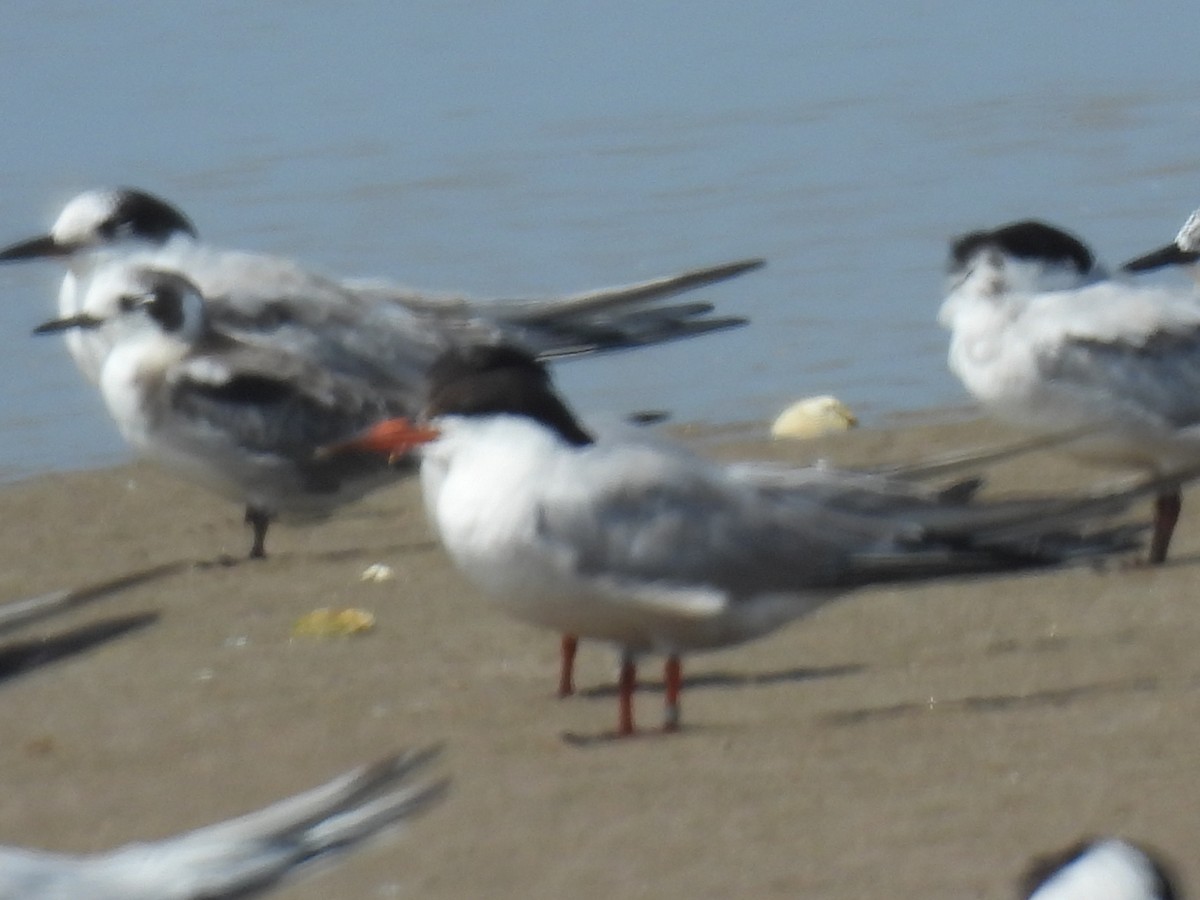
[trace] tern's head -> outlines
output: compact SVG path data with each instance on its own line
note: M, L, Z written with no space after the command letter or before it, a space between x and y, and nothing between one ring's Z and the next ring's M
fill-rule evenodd
M323 447L316 453L319 458L354 450L374 452L395 459L440 437L443 418L475 419L496 416L515 416L531 419L558 435L565 442L574 446L586 446L593 441L552 388L548 374L543 365L523 351L500 345L476 345L448 350L433 363L428 374L428 397L422 417L435 421L433 427L421 427L406 418L384 420L351 439Z
M145 333L160 334L190 343L200 336L206 325L204 301L198 289L187 279L178 273L146 267L133 267L114 263L100 270L92 280L85 295L81 312L70 317L48 321L35 329L34 334L55 333L74 328L89 329L107 327L122 335Z
M15 261L45 257L69 258L78 253L124 246L161 245L177 235L196 237L196 230L190 221L178 210L165 201L147 192L130 188L89 190L73 198L63 209L48 234L13 244L0 251L0 262Z
M1175 900L1180 894L1168 865L1148 850L1119 839L1084 840L1064 850L1035 860L1023 879L1022 896L1031 900Z
M1193 266L1200 262L1200 210L1196 210L1189 217L1172 243L1122 264L1122 269L1132 272L1147 271L1171 265Z
M1038 292L1073 288L1099 277L1094 256L1083 242L1063 230L1035 220L1027 220L1008 224L992 230L975 231L958 238L952 243L948 271L953 289L970 280L979 279L981 288L988 293Z
M568 443L579 447L593 441L554 390L544 365L522 350L502 345L476 345L451 349L435 361L428 374L428 397L424 415L430 419L445 416L475 417L495 415L509 415L529 418L555 432Z

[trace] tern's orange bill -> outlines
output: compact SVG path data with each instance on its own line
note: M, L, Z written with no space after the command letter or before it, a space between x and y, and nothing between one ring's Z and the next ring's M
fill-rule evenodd
M352 439L322 448L320 456L329 456L342 452L355 450L371 452L386 456L391 460L404 456L416 448L439 438L441 433L435 428L418 425L405 417L381 421Z

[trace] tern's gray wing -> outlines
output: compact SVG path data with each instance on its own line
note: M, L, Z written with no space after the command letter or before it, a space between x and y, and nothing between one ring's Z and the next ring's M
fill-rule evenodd
M428 806L445 792L445 783L405 784L406 779L436 755L434 749L393 757L348 773L324 785L251 814L158 842L129 845L106 855L73 858L0 847L0 900L211 900L253 897L362 845Z
M689 303L605 313L528 325L500 321L496 327L500 340L520 346L541 359L554 359L647 346L698 336L748 324L744 317L710 315L715 308L709 303ZM477 325L480 320L473 320L471 324Z
M744 482L762 491L785 493L801 491L815 499L823 497L836 502L843 508L850 508L857 504L860 511L871 512L889 508L898 501L910 500L919 504L929 502L962 502L972 497L983 484L982 477L972 476L937 487L922 484L923 473L911 476L909 467L896 467L896 471L871 469L867 470L839 469L823 463L807 466L795 466L780 462L736 462L727 466L727 472L732 479ZM954 457L950 463L931 463L930 467L944 465L952 471L968 467L966 457ZM936 477L939 473L934 471L929 477Z
M1141 421L1154 427L1185 428L1200 423L1200 325L1155 331L1134 339L1115 340L1069 339L1050 352L1043 352L1038 359L1041 375L1059 388L1071 391L1081 402L1090 404L1094 416L1102 420Z
M289 483L309 494L333 494L352 481L383 476L389 468L387 461L373 454L353 452L329 458L314 458L317 449L348 438L383 418L415 414L418 402L409 393L388 393L366 380L346 376L309 363L295 354L214 338L169 372L163 386L162 405L170 411L161 417L157 431L165 444L204 449L216 461L225 455L246 472L286 471Z
M694 459L678 467L643 451L615 466L627 474L596 490L588 505L547 502L538 514L540 538L559 549L558 558L570 561L577 575L612 582L636 593L641 586L694 588L732 599L768 592L786 592L849 585L854 578L854 556L877 545L889 547L896 529L886 520L837 514L801 488L762 487L726 479L720 469L699 466ZM582 482L607 483L605 478L590 478L586 470L579 475ZM596 448L598 468L604 465L601 448ZM612 447L614 461L624 451Z
M267 347L280 348L330 370L370 381L388 392L405 392L413 399L414 410L424 389L424 377L433 361L457 339L449 329L427 326L403 308L383 303L368 304L350 295L340 296L337 302L326 302L326 297L294 294L261 299L251 305L229 296L206 297L210 317L214 327L247 343ZM495 339L491 334L478 333L479 340Z
M745 325L747 320L741 317L712 315L714 307L707 303L660 304L664 300L684 292L723 281L760 268L765 260L751 259L686 272L628 285L594 290L560 297L531 300L498 300L465 302L460 311L448 316L445 306L435 312L441 322L451 329L489 325L496 329L500 340L518 345L544 359L565 357L658 344Z
M529 299L476 299L451 295L424 294L378 282L342 282L360 300L371 299L385 306L395 305L416 314L427 330L455 343L512 343L544 359L559 358L656 344L744 325L746 318L714 315L711 303L660 304L663 300L694 289L723 281L762 267L764 260L753 259L688 271L642 282L556 297Z
M346 286L364 295L396 302L418 313L440 317L462 319L479 318L516 325L534 325L581 318L667 299L681 293L720 282L760 268L766 263L761 259L749 259L721 265L690 270L677 274L630 284L597 289L556 297L516 299L478 299L446 294L431 294L396 288L381 282L357 281L343 282Z
M175 369L170 375L171 405L176 411L196 420L203 420L239 436L242 444L253 451L275 449L286 453L307 452L335 441L389 415L412 415L416 410L404 398L394 399L362 379L348 377L293 355L233 343L213 352L202 346Z
M832 532L819 529L820 507L813 505L810 518L793 515L794 504L778 502L769 492L741 490L699 473L678 474L670 479L643 482L636 478L614 485L594 498L592 509L547 504L540 517L542 537L574 551L573 558L578 574L632 585L653 584L710 588L731 597L776 590L798 590L835 582L848 570L850 551L861 542L856 535L840 545L827 539Z
M710 303L656 305L670 296L722 281L761 267L763 260L749 260L685 272L644 282L559 297L521 300L480 299L418 292L384 283L359 281L336 282L313 275L306 282L303 271L281 262L276 268L249 254L226 254L222 278L210 277L200 286L214 308L213 317L220 326L240 335L261 334L301 347L315 359L340 368L370 367L369 376L411 379L452 344L509 342L546 359L662 343L746 324L742 317L714 316Z
M821 481L785 488L777 483L764 487L728 478L722 470L700 468L689 458L687 466L664 468L661 460L647 456L623 461L623 479L607 479L608 486L594 493L589 504L547 503L539 510L539 534L581 576L625 586L632 594L643 588L694 588L733 600L760 594L848 588L867 583L975 571L1001 570L1053 561L1075 554L1112 552L1114 540L1073 536L1070 524L1123 509L1125 499L1082 502L1053 499L994 505L972 505L969 490L946 493L871 487L870 480L856 477L850 485ZM1113 539L1124 548L1130 546L1127 533ZM583 471L580 479L605 484L603 475L592 479ZM612 460L599 465L612 471Z
M207 314L215 329L244 343L284 351L336 372L370 380L390 391L408 391L415 405L424 386L424 375L432 361L451 344L452 337L426 323L405 307L362 295L332 279L310 272L283 258L218 249L188 241L176 241L163 248L132 256L123 263L180 272L196 285L205 299Z
M206 300L215 327L249 342L273 342L320 364L392 387L418 384L432 360L453 344L509 342L547 359L659 343L745 324L740 317L712 316L710 304L648 305L679 293L728 279L762 266L762 260L750 260L700 269L639 283L560 297L528 300L480 300L418 292L378 282L337 281L306 270L283 258L211 248L191 241L175 241L162 248L132 257L129 262L179 272L197 285Z

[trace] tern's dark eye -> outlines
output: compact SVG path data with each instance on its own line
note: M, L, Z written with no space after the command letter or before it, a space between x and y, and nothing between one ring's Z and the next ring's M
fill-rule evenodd
M184 323L184 297L179 291L166 287L160 287L151 296L147 308L150 315L168 333L178 331Z
M108 239L115 237L120 229L120 225L115 219L109 219L100 223L96 230L100 237Z
M136 308L140 302L140 298L133 295L123 295L118 300L118 307L119 311L125 313L130 312Z

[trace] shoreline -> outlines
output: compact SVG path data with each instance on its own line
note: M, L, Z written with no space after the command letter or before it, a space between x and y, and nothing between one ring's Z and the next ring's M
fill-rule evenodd
M1027 858L1090 833L1115 833L1150 842L1181 863L1184 885L1200 880L1191 852L1200 842L1194 807L1194 748L1200 740L1200 621L1192 601L1200 557L1200 509L1186 497L1171 563L1159 569L1076 569L858 591L761 641L686 659L683 733L577 746L563 735L595 735L613 727L613 653L585 643L579 657L580 697L555 700L557 638L504 617L453 570L426 525L415 480L380 492L321 525L272 528L267 561L218 565L220 555L242 556L249 543L237 506L140 463L106 469L44 474L0 486L0 513L6 521L0 603L143 572L144 581L0 637L0 654L106 626L129 628L81 651L0 677L7 740L0 744L0 843L81 852L162 836L240 814L400 748L443 742L451 796L396 836L344 860L321 877L279 890L279 897L612 897L857 897L885 886L903 896L1008 898ZM1007 443L1015 434L982 420L859 430L805 444L771 443L680 428L706 455L863 465ZM1043 451L990 470L989 490L1065 490L1120 478ZM375 614L376 629L355 639L292 639L295 620L321 606L355 606ZM658 666L648 661L636 711L644 726L659 721ZM396 579L376 584L359 580L367 565L391 565Z
M979 412L968 402L959 404L900 410L886 413L871 420L867 428L880 430L961 423L979 419ZM734 421L715 423L686 421L677 423L670 418L663 426L665 433L692 440L711 437L715 440L744 439L749 444L768 441L770 422ZM78 468L26 470L15 467L7 470L0 464L0 490L44 476L61 475L109 470L138 464L132 457L132 452L115 433L111 436L116 448L108 453L111 458ZM601 418L612 419L611 412L599 411ZM103 421L108 427L113 428L106 415ZM637 415L638 410L626 415Z

